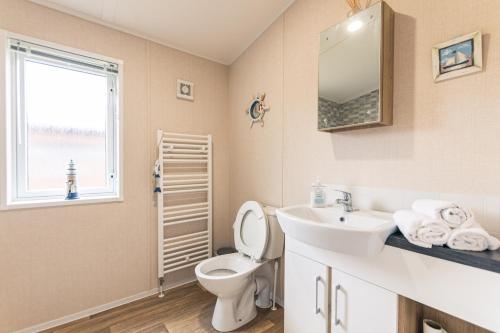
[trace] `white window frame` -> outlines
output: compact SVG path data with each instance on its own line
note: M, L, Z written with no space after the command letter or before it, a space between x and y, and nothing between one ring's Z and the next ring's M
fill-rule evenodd
M123 168L122 121L123 89L122 85L123 69L123 61L116 59L71 48L5 31L0 30L0 94L0 98L6 102L0 105L0 125L4 130L4 135L0 135L0 176L2 181L0 189L0 209L9 209L108 202L123 201ZM107 177L107 188L89 188L79 187L80 199L72 200L65 200L65 194L58 190L26 191L27 165L25 160L26 144L25 126L19 126L18 119L23 119L24 108L15 92L20 90L18 84L23 84L22 80L17 80L16 73L23 69L16 63L25 58L37 62L69 69L75 69L92 74L102 75L108 78L108 87L110 91L108 95L108 116L106 128L106 173L114 178ZM55 55L92 64L101 65L110 63L119 73L111 74L100 69L56 59L22 53L18 53L14 56L11 50L11 39L41 46ZM25 176L19 178L17 172L22 172Z

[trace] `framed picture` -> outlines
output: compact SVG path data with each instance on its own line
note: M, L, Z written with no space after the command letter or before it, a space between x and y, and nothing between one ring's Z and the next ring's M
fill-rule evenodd
M193 101L194 99L194 83L185 80L177 79L177 98L189 100Z
M482 43L481 32L480 31L465 35L443 43L434 46L432 50L433 72L434 81L436 82L482 71Z

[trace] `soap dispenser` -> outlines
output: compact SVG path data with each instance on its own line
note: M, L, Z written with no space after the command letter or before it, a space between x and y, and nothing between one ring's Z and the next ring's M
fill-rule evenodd
M320 183L319 176L316 180L316 182L312 184L312 189L310 195L310 201L311 207L316 208L322 208L326 206L326 186Z

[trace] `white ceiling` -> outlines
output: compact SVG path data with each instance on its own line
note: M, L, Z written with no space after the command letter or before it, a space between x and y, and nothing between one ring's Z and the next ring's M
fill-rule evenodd
M33 2L118 29L199 56L225 64L230 64L282 13L292 4L294 0L138 0L30 0Z

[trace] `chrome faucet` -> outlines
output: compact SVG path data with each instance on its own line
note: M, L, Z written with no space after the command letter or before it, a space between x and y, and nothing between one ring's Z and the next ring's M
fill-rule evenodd
M334 190L341 193L342 193L343 197L342 199L336 199L336 203L343 206L344 211L347 212L352 212L354 211L352 203L352 197L351 193L344 191L338 190Z

